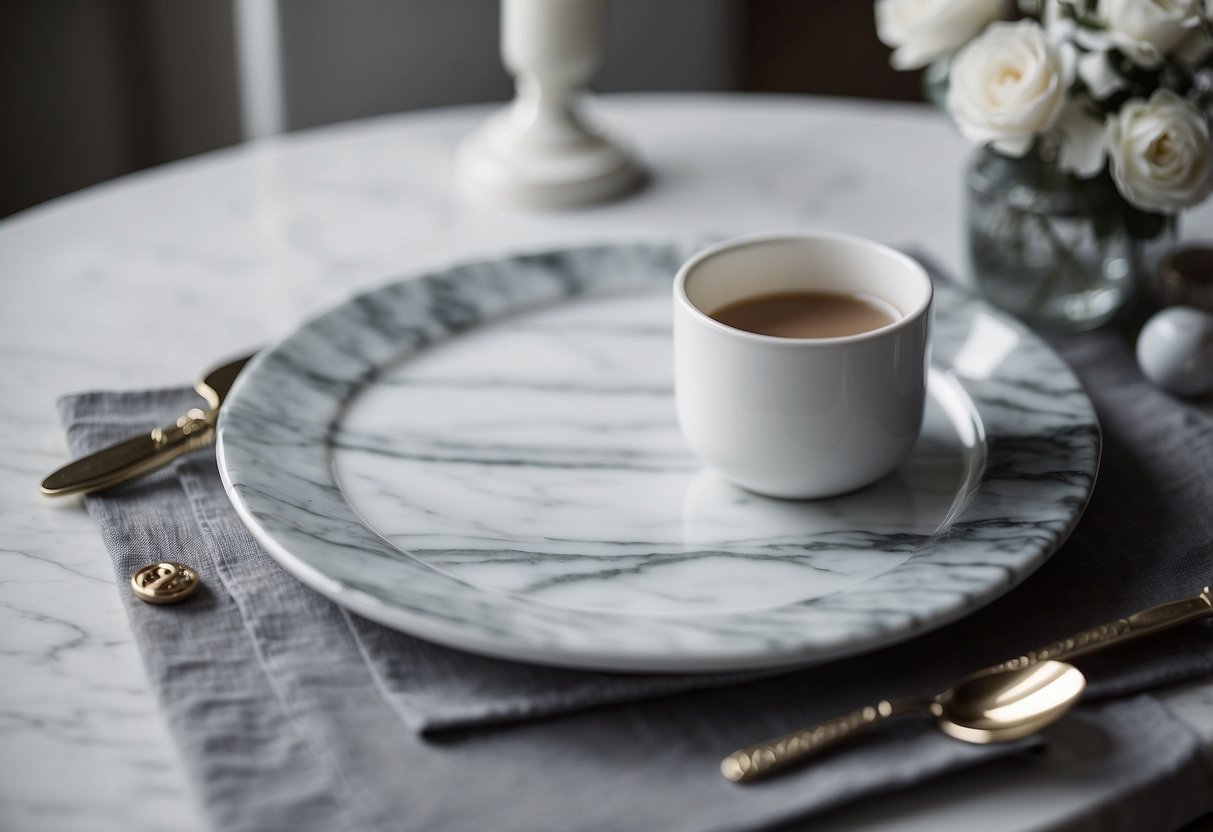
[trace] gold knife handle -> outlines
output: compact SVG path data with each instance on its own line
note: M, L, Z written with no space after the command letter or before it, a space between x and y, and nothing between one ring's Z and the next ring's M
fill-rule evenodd
M930 713L938 706L930 699L908 699L904 700L884 700L873 706L867 706L817 725L736 750L722 760L720 768L723 776L732 782L750 782L778 772L800 763L838 744L857 733L888 719L915 713Z
M1213 595L1207 586L1198 596L1165 603L1082 631L1008 661L987 669L992 672L1025 667L1049 660L1068 661L1083 655L1122 644L1128 641L1160 632L1198 619L1213 616Z
M89 493L113 487L156 469L184 454L211 444L214 439L215 411L204 412L199 409L193 409L173 425L155 429L148 434L133 437L76 460L59 469L43 480L41 487L42 493L49 496Z

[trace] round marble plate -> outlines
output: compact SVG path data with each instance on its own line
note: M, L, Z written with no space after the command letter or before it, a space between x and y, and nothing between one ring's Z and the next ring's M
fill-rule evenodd
M226 401L219 424L219 463L230 497L251 530L283 566L311 587L364 616L430 640L480 653L547 664L628 671L699 671L770 667L819 661L900 640L954 619L998 596L1040 565L1074 527L1094 483L1101 439L1091 404L1073 375L1039 339L983 303L943 283L937 288L929 403L922 439L898 472L857 493L825 501L787 502L750 495L703 471L684 445L675 422L671 384L670 281L693 246L635 244L561 250L462 266L374 289L311 321L249 364Z

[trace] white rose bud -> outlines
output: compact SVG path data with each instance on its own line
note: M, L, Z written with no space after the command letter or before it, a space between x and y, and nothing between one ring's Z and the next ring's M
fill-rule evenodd
M1060 50L1049 42L1039 24L1030 19L1012 23L995 23L957 55L951 67L947 107L964 135L974 142L992 144L995 149L1008 156L1021 157L1029 150L1035 137L1055 126L1066 103L1067 90L1073 78L1073 69Z
M1098 0L1097 15L1107 28L1110 42L1137 64L1146 68L1154 68L1161 64L1163 58L1187 36L1191 30L1199 25L1201 0Z
M1070 100L1057 124L1057 131L1061 138L1061 144L1057 162L1061 170L1086 178L1091 178L1103 170L1105 157L1105 124L1103 120L1089 111L1086 103L1081 100Z
M1002 0L877 0L875 6L877 34L881 41L895 50L891 57L891 65L900 70L917 69L954 52L974 37L989 23L997 18L1003 6Z
M1174 49L1174 54L1183 62L1193 67L1203 64L1213 53L1213 37L1206 27L1198 25L1188 31L1184 37ZM1204 16L1207 21L1213 22L1213 0L1206 0L1204 7Z
M1143 210L1173 214L1199 203L1213 191L1213 166L1209 124L1204 115L1187 101L1168 89L1155 91L1149 100L1133 99L1125 103L1117 114L1108 115L1105 143L1111 163L1112 175L1121 193L1132 205Z

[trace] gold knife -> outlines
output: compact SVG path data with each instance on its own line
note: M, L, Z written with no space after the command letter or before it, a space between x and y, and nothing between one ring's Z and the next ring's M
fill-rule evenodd
M210 445L214 440L216 422L219 410L238 374L253 356L249 355L215 368L196 381L194 388L207 401L208 409L193 408L170 426L155 428L150 433L130 438L73 461L46 477L41 484L42 493L49 496L91 493L121 484L158 468L187 453Z

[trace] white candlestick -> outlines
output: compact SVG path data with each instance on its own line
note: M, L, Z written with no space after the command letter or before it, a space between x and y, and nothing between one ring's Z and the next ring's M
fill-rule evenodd
M575 107L582 88L600 61L604 0L503 0L501 48L505 65L516 77L516 97L512 105L493 116L461 145L458 155L458 172L462 186L473 195L502 204L533 208L559 208L611 199L637 186L642 178L640 170L624 150L584 124Z

